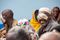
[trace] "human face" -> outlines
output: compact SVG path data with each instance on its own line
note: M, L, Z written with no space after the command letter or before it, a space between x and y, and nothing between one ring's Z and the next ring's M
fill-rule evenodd
M3 23L6 23L6 20L2 17L1 19Z
M5 23L6 23L7 19L6 21L7 17L8 16L10 16L6 13L3 13L2 16L2 22Z
M38 22L40 22L42 24L46 23L48 18L49 17L45 14L43 13L39 13L41 14L38 14L37 18L38 16Z
M55 18L59 12L60 11L56 8L52 10L52 16L53 14Z

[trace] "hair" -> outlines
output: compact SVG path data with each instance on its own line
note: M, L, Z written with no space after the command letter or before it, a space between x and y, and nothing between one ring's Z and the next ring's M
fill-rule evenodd
M51 30L51 31L56 30L58 32L60 32L60 25L58 25L52 29Z
M34 16L35 14L35 18L37 21L37 16L39 12L38 8L36 11L35 9Z
M2 15L9 14L7 13L8 11L11 16L12 18L14 14L12 10L10 9L4 9L6 10L2 11Z
M29 34L23 30L21 30L23 29L19 30L16 32L11 32L11 34L8 33L6 39L7 40L32 40Z
M53 11L54 9L58 9L58 12L54 20L57 20L59 14L60 8L59 7L55 7L51 10ZM53 15L52 14L52 16L53 16Z
M7 21L4 23L4 27L6 23L7 25L6 29L7 33L8 31L12 26L13 20L13 11L10 9L6 9L2 11L2 17ZM8 16L6 16L7 14ZM8 15L8 14L9 14L10 15ZM4 15L5 15L5 16L4 17ZM9 18L10 17L12 18ZM12 20L11 21L11 19L12 19Z
M60 25L60 10L59 13L57 20Z
M60 10L59 7L55 6L57 7L52 8L55 9L55 8L59 10Z
M39 40L60 40L60 34L56 32L48 32L42 35L41 36Z

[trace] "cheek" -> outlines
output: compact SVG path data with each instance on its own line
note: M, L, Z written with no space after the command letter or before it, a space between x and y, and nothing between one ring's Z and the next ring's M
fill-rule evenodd
M58 12L53 12L53 16L54 14L56 17L57 13Z
M3 18L2 17L2 22L5 23L7 21Z

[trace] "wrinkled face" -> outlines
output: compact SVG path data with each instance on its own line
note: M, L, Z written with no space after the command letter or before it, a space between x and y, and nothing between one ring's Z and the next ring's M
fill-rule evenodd
M52 10L52 16L53 14L55 18L59 12L59 9L56 8Z
M44 13L40 12L42 13L39 13L37 17L39 23L40 22L41 24L45 24L47 22L48 18L48 16Z

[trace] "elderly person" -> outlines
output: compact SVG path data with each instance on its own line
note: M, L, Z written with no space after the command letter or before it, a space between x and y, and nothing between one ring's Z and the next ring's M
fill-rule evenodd
M46 20L48 19L48 16L49 16L50 12L49 8L46 8L46 7L43 8L41 10L40 9L35 10L35 12L33 13L33 15L32 15L32 19L30 20L30 23L37 33L39 29L41 28L42 25L46 22ZM43 11L42 11L43 10ZM44 13L44 14L43 14Z
M38 33L39 35L40 37L41 35L42 34L49 31L56 26L60 24L57 23L57 21L53 20L51 16L51 12L50 12L49 8L40 8L40 12L39 10L40 14L38 16L39 20L41 24L41 28L40 28Z
M41 36L39 39L40 40L60 40L60 34L56 32L48 32L42 35Z

